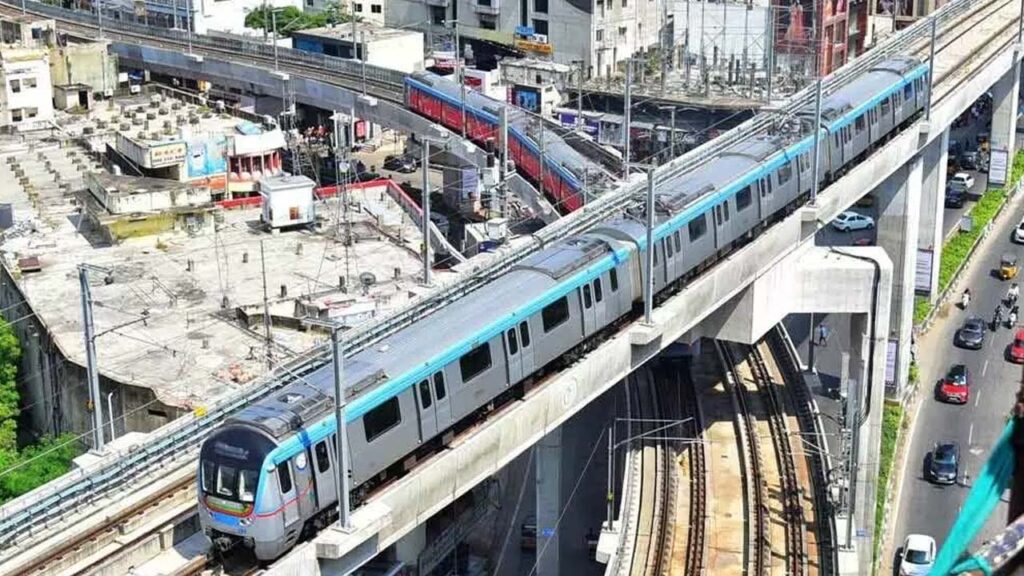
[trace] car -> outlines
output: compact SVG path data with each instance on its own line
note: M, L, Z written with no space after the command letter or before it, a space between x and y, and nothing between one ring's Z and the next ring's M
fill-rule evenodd
M899 565L899 576L925 576L929 574L935 559L936 551L936 542L931 536L919 534L912 534L907 536L900 552Z
M960 329L957 330L954 339L954 344L959 347L977 350L981 349L983 345L986 328L984 320L978 317L971 317L964 322Z
M855 202L855 206L864 208L868 208L873 206L875 202L875 196L869 193L863 196Z
M875 223L871 217L850 211L846 211L839 215L832 222L832 227L837 230L846 232L851 231L865 229L874 229Z
M950 179L947 184L947 189L955 190L966 193L969 192L974 185L975 181L971 175L965 172L957 172Z
M385 157L383 164L383 169L403 173L411 173L416 171L417 167L417 163L415 159L408 155L402 154L404 155L389 155Z
M953 189L948 189L945 195L945 208L962 208L966 200L966 194L965 192Z
M1013 240L1018 243L1024 243L1024 220L1023 218L1015 229L1013 235Z
M962 404L966 404L969 398L969 390L970 386L968 369L962 364L957 364L952 366L946 375L939 383L938 395L941 400Z
M960 166L967 170L977 170L978 168L979 156L977 151L966 151L960 155L960 160L959 162Z
M1009 350L1009 360L1015 363L1024 364L1024 329L1019 329L1015 335L1014 339L1010 345Z
M958 476L958 467L960 459L959 446L956 442L941 442L935 444L932 451L928 468L928 472L929 480L937 484L954 484Z

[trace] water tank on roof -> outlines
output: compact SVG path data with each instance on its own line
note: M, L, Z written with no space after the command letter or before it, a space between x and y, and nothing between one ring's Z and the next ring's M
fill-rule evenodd
M504 218L494 218L486 221L486 231L487 237L496 240L503 240L507 234L507 220Z
M13 225L13 208L11 203L0 203L0 229L10 229Z

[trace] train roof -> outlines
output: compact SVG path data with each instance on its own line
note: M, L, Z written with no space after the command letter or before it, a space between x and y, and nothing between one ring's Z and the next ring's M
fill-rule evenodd
M572 172L582 183L585 172L591 180L610 176L601 164L592 160L571 146L552 130L545 130L543 135L545 156ZM520 108L492 98L472 89L466 89L465 100L467 107L485 112L497 118L501 108L506 108L509 127L528 137L540 147L540 131L530 128L530 115ZM452 100L459 101L462 96L458 84L445 77L429 72L420 72L410 75L412 79L422 83Z
M595 234L584 234L563 241L542 252L532 255L519 264L515 268L533 270L546 274L557 281L608 254L614 249L606 238Z
M867 102L878 96L880 88L889 86L906 76L919 66L920 62L912 58L896 57L880 62L866 73L861 75L822 99L822 118L828 122L833 122L858 106ZM801 115L813 117L813 106L808 106L801 111Z

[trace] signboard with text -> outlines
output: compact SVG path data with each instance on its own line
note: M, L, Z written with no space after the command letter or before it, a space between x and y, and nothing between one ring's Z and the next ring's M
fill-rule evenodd
M181 142L173 142L171 143L154 145L149 148L149 160L147 168L158 168L176 165L181 163L186 159L187 148L185 143Z
M990 154L989 178L988 180L989 184L1002 185L1007 182L1008 162L1008 151L1004 148L992 148Z

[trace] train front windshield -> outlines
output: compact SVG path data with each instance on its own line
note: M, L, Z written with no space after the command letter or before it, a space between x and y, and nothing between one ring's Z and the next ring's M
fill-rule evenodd
M201 489L208 498L208 503L237 512L245 512L255 500L260 469L266 456L275 446L271 440L258 432L242 427L233 426L222 429L204 443L200 455ZM225 506L230 503L243 506Z

